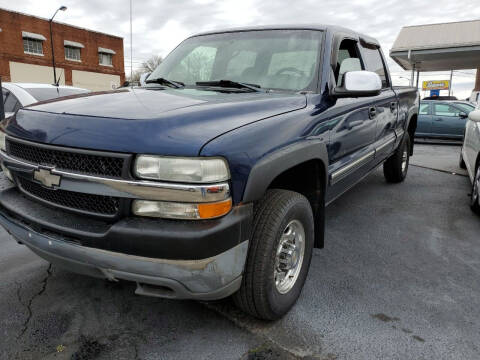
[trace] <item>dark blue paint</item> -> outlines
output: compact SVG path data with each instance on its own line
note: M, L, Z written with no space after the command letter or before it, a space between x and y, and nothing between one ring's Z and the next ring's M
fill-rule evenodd
M222 93L201 91L193 89L168 89L161 90L131 89L81 96L58 102L49 102L19 111L7 124L6 130L10 135L37 142L73 147L139 154L143 153L182 156L224 156L228 161L232 177L234 203L240 203L252 167L267 155L282 151L289 145L300 142L315 142L326 145L329 158L322 166L330 173L358 159L364 154L372 151L389 137L395 137L400 129L406 129L408 119L416 114L418 95L415 89L387 88L380 95L366 98L335 99L330 96L332 68L330 62L335 36L343 35L359 40L361 35L345 29L333 27L322 27L324 36L317 92L305 94L283 93ZM393 146L335 185L327 187L327 201L334 199L370 171L393 151ZM369 119L369 109L372 105L377 107L377 117ZM396 107L391 111L391 102L396 102Z

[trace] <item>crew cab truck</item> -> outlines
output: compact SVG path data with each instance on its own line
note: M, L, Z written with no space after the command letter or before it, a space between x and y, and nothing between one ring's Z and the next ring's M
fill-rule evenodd
M172 51L149 77L145 86L83 95L61 101L49 101L22 109L1 124L0 155L5 180L0 195L0 223L19 242L50 262L73 271L112 280L129 280L137 283L136 293L167 298L213 300L233 295L236 304L250 315L265 319L278 319L293 306L299 296L308 272L313 248L324 246L324 207L382 164L387 182L398 183L405 179L413 146L419 100L417 89L392 87L391 80L379 43L373 38L339 27L302 25L238 29L205 33L188 38Z

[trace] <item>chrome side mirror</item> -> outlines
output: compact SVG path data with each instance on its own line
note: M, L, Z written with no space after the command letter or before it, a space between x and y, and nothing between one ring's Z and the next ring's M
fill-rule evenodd
M382 86L382 81L378 74L368 71L350 71L345 73L343 77L342 86L335 88L333 95L337 97L362 97L375 96L379 94L381 90Z
M476 109L478 110L474 110L469 113L468 118L472 121L476 122L480 122L480 109Z

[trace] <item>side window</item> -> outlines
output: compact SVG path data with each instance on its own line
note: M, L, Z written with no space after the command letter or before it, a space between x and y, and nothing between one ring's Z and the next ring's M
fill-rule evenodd
M19 102L15 96L14 96L11 92L7 91L4 94L4 111L7 112L14 112L18 110L21 106Z
M446 104L434 104L435 114L439 116L446 116L455 117L459 116L459 115L461 111L458 109L450 105Z
M342 84L344 74L349 71L357 71L362 70L362 66L358 50L356 41L348 39L344 39L340 44L337 55L337 63L334 71L335 79L337 86L341 86Z
M364 61L366 70L371 71L377 73L380 77L382 81L382 88L388 88L389 86L384 63L379 48L362 45L362 57Z
M429 109L430 107L428 103L424 104L421 104L419 110L419 114L422 115L429 115L430 109Z

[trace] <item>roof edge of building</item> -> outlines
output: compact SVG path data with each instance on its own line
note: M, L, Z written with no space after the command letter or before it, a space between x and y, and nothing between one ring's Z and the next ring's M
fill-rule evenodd
M480 46L480 41L475 43L453 44L448 46L434 45L436 46L410 47L412 48L404 47L393 48L389 49L390 53L395 52L416 51L429 50L453 49L453 48L474 47Z
M450 22L443 22L427 24L423 24L411 25L403 26L402 29L404 28L419 27L423 27L434 26L450 24L455 24L471 22L480 22L480 19L475 19L471 20L466 20Z
M54 23L72 27L78 29L100 34L120 39L124 40L123 39L123 37L103 32L86 28L61 22L55 21L52 22ZM49 20L50 19L46 18L21 12L19 11L11 10L0 6L0 10L3 10L9 12L15 13L21 15L39 19L43 20L48 22Z

